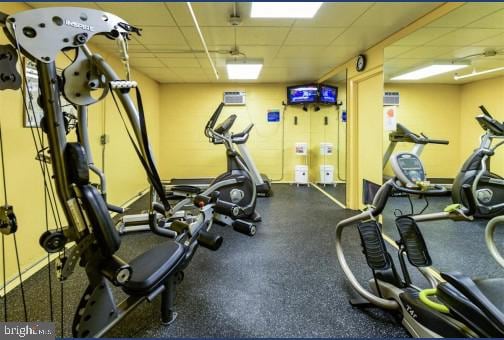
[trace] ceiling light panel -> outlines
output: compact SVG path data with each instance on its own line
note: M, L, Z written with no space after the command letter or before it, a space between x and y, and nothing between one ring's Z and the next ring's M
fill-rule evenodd
M419 80L438 75L457 70L464 68L468 66L467 64L434 64L409 72L405 73L395 77L391 78L391 80Z

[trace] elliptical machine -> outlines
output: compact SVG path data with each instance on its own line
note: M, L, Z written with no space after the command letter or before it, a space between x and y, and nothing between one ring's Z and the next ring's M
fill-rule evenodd
M454 220L471 220L476 207L470 186L465 184L463 189L469 199L468 207L453 204L442 212L422 215L401 216L396 219L396 224L400 238L396 241L398 258L402 275L397 271L391 256L386 247L381 224L376 220L384 209L392 190L408 194L425 195L425 191L408 188L396 184L396 178L391 178L379 189L370 208L357 215L341 221L336 225L336 252L339 263L350 284L361 297L350 301L351 305L359 307L370 307L374 306L399 313L404 327L415 337L504 337L504 308L501 297L504 279L472 279L460 273L443 273L439 274L431 269L432 262L426 244L417 222L449 219ZM369 289L364 288L355 277L345 258L342 239L343 230L348 227L356 227L359 233L364 255L374 276L369 281ZM431 288L421 290L412 283L406 263L405 256L411 265L418 269L429 283Z
M250 135L250 132L254 126L254 123L249 124L242 132L236 133L229 132L236 118L236 115L232 115L228 118L230 120L226 130L221 132L229 137L234 145L233 148L235 152L238 152L240 159L248 171L254 182L256 187L257 196L269 197L273 196L273 191L271 185L271 181L267 175L259 172L248 149L246 144ZM197 187L201 189L207 189L210 184L216 181L212 178L192 178L188 179L178 178L172 178L168 184L173 187L180 186L188 186ZM220 115L221 111L214 113L206 124L204 132L205 136L209 138L209 142L216 145L225 144L221 138L215 138L211 131L212 125L215 125ZM228 172L232 170L228 155L228 158L227 166ZM226 146L226 152L229 150Z
M432 139L422 133L419 135L414 133L401 124L397 122L396 130L389 133L389 145L383 157L383 169L390 160L390 162L395 176L399 178L408 186L415 186L417 181L426 181L426 173L419 157L427 144L449 145L449 141L445 140ZM397 143L410 143L415 144L410 152L404 152L394 153ZM411 170L406 163L411 163ZM398 163L403 163L400 167Z
M476 199L476 210L475 217L490 218L504 213L504 178L497 174L491 172L490 167L490 158L495 155L495 150L504 144L504 124L493 118L483 105L479 106L483 114L477 116L476 119L485 132L481 137L481 141L479 146L464 163L454 181L452 188L452 198L455 203L467 204L467 197L462 189L465 184L469 184L472 189L472 193ZM500 140L497 144L493 145L493 140Z
M256 211L257 189L251 173L247 167L242 157L235 147L246 142L249 136L251 125L241 133L233 134L229 132L237 117L236 115L232 115L215 127L225 103L220 103L218 107L205 126L205 135L215 144L222 144L226 147L227 165L227 171L217 177L212 181L207 189L203 191L198 187L183 185L178 185L169 187L173 195L182 195L187 196L198 194L211 195L212 192L218 191L220 200L234 204L240 207L240 212L234 216L234 219L243 219L248 221L257 222L261 221L261 215ZM229 216L217 216L217 221L227 224L229 224ZM177 204L177 206L181 205L182 203Z
M187 206L192 206L193 198L197 196L213 197L218 195L218 202L214 209L213 219L220 224L233 227L235 231L251 236L255 235L257 229L255 223L261 221L261 215L256 211L257 191L251 175L244 163L239 153L235 150L234 145L246 141L249 135L247 131L237 134L230 134L229 130L236 119L236 115L232 115L216 127L214 127L225 104L221 103L208 122L205 128L205 135L214 140L214 143L224 144L227 150L228 166L228 171L215 178L205 190L198 186L186 185L165 185L168 200L177 202L170 208L170 215L175 217L184 216ZM144 214L124 215L117 226L121 234L129 232L149 231L148 215ZM153 194L152 200L156 201L160 198Z

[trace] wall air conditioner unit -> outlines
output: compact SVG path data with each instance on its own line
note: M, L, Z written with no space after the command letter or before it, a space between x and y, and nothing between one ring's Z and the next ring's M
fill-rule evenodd
M400 97L400 96L399 92L385 92L384 95L383 105L386 106L395 106L399 105Z
M223 101L225 105L234 106L246 105L246 92L242 91L225 91L223 97Z

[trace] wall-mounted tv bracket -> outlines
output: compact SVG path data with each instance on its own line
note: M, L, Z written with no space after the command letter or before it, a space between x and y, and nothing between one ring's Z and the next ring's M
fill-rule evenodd
M0 45L0 90L7 90L5 89L18 90L21 85L21 77L16 68L18 57L15 49L10 45Z

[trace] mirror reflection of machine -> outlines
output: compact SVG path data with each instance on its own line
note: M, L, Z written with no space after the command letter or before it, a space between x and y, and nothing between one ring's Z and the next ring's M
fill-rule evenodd
M428 181L424 167L420 157L426 144L435 144L448 145L450 141L444 140L431 139L422 133L419 135L412 132L403 125L398 123L395 131L390 132L389 137L390 143L383 158L383 169L390 160L394 175L400 183L399 184L410 188L431 187L448 192L446 186L437 184L432 184ZM410 143L414 144L413 149L409 152L405 152L393 153L398 143Z
M497 174L492 172L490 168L490 160L500 146L504 145L504 124L498 121L486 110L484 106L479 106L483 114L477 116L476 119L485 132L481 137L481 141L479 146L464 163L453 183L452 198L454 202L463 204L468 200L461 188L465 184L470 184L473 190L473 194L476 198L477 210L475 216L479 217L490 218L504 213L504 178ZM499 141L494 144L494 140Z

